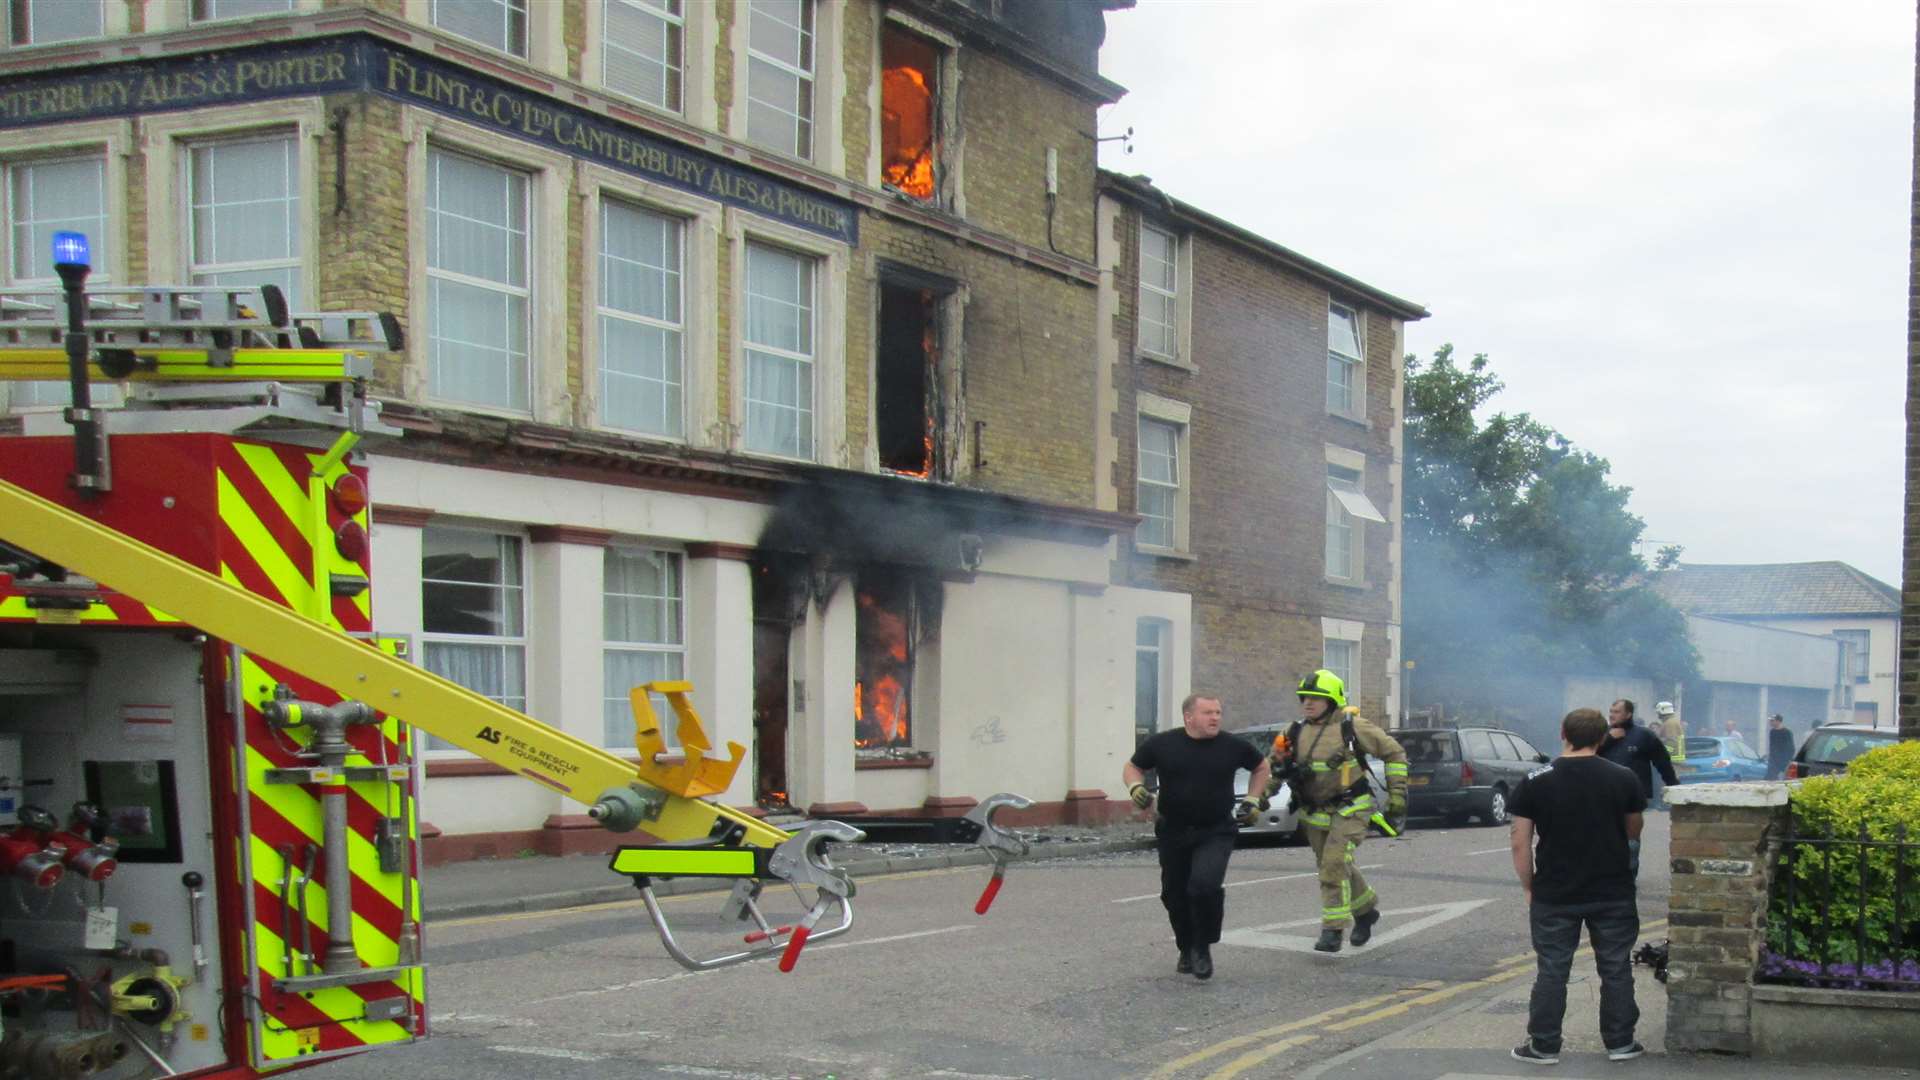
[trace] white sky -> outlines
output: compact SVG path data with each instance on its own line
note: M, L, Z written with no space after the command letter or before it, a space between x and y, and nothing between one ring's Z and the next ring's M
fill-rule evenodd
M1906 305L1916 12L1911 0L1808 0L1804 3L1446 2L1142 0L1138 8L1109 14L1101 69L1131 92L1101 114L1101 135L1136 132L1131 156L1103 144L1103 166L1148 175L1167 192L1434 312L1408 328L1408 350L1424 357L1448 341L1462 358L1484 351L1508 387L1493 407L1530 413L1611 462L1651 540L1684 544L1686 562L1846 561L1898 587L1903 495Z

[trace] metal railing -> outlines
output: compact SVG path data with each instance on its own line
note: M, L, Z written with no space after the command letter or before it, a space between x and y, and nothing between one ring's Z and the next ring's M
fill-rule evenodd
M1920 991L1920 899L1908 894L1920 876L1920 848L1905 823L1896 825L1890 839L1875 839L1863 823L1856 838L1798 833L1790 814L1785 832L1772 852L1774 868L1766 931L1755 981L1840 989Z

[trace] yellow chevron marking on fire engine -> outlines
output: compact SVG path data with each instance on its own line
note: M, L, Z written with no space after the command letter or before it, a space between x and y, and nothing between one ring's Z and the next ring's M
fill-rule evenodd
M316 825L322 813L320 801L302 790L300 785L265 783L261 774L273 765L256 750L248 748L249 789L316 844L322 839L322 830ZM400 902L398 880L401 875L384 873L379 868L378 851L372 842L356 830L348 829L349 867L353 874L382 895L397 908Z
M278 599L297 611L302 611L312 591L309 579L292 560L257 517L254 509L238 491L223 470L216 470L219 514L279 593Z
M301 993L302 1000L325 1015L347 1034L368 1046L411 1040L412 1033L395 1021L364 1019L366 1000L349 987L337 987ZM303 1057L297 1029L289 1029L270 1014L264 1014L262 1057L274 1061ZM284 944L277 934L263 926L256 926L256 940L260 947L262 971L271 978L285 977ZM380 983L404 988L416 1002L420 1000L411 984L418 980L411 976L403 982Z
M399 963L400 951L398 941L384 933L356 912L353 922L353 936L356 953L369 967L391 966ZM284 864L278 851L257 836L252 838L255 881L278 895ZM328 915L325 903L327 887L315 881L308 886L308 917L317 930L328 930ZM269 928L267 921L260 921L256 929L265 930Z
M158 622L176 623L182 621L177 618L150 606L146 605L142 605L152 618Z
M714 876L751 877L755 871L755 856L751 850L701 850L628 848L618 851L612 863L612 871L623 874L670 876Z

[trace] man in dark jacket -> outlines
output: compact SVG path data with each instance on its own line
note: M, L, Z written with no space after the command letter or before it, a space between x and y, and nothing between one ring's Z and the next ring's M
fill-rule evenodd
M1787 768L1794 756L1796 748L1793 734L1787 727L1782 715L1775 714L1769 718L1768 753L1768 779L1784 779Z
M1599 756L1629 769L1635 775L1642 787L1643 796L1651 802L1653 796L1652 775L1656 769L1667 786L1677 786L1679 781L1673 767L1667 746L1651 731L1635 722L1633 701L1621 698L1611 705L1608 716L1609 733L1599 749Z

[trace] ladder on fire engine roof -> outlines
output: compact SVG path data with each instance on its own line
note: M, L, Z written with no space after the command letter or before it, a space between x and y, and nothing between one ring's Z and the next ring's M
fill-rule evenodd
M398 321L389 313L357 312L294 313L277 285L254 286L110 287L88 290L85 322L90 348L87 372L93 381L268 381L300 383L364 380L372 375L372 351L399 351L404 344ZM67 323L65 293L53 288L0 289L0 380L66 380L70 374L64 344Z

